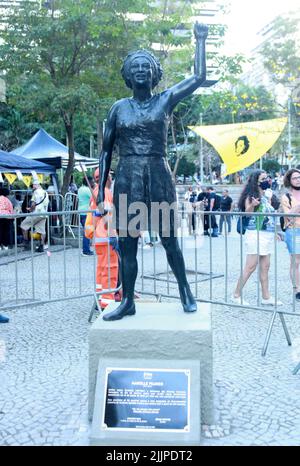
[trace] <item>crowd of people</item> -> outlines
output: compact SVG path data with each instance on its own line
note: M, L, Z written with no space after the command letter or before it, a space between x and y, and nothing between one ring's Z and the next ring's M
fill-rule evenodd
M195 186L189 188L185 195L185 201L184 208L187 215L189 234L198 234L198 218L202 221L203 235L209 235L213 238L222 235L224 223L226 222L226 234L230 235L232 228L232 218L235 212L260 213L261 215L236 216L244 227L244 247L246 255L246 263L232 296L232 301L237 304L250 305L242 296L242 291L248 280L258 267L262 296L260 302L264 305L282 305L281 301L270 295L269 286L269 278L270 260L274 250L274 237L279 241L284 240L290 255L290 276L296 300L300 302L300 216L295 215L300 213L300 170L295 168L288 171L284 176L277 173L274 178L262 170L254 170L249 176L243 188L236 206L227 189L223 189L222 195L217 194L211 185L202 190ZM277 212L282 212L286 214L281 227L278 217L271 215ZM214 213L218 211L219 225ZM282 193L283 186L288 192ZM237 230L240 234L241 227ZM288 214L294 214L291 218Z
M231 215L225 215L225 213L232 212L233 208L233 201L229 194L228 189L223 189L222 195L216 194L214 186L208 186L203 191L198 187L194 186L189 188L184 197L184 212L187 214L189 234L197 234L199 225L199 219L201 220L203 231L203 235L207 236L211 233L211 237L217 237L222 234L224 221L227 225L227 233L230 234L231 230ZM225 212L217 218L215 214L209 214L204 212Z
M207 186L203 190L198 186L190 186L184 196L184 206L189 234L194 235L198 233L201 223L204 236L218 237L223 234L224 228L227 236L232 232L232 218L236 211L248 213L254 212L262 215L243 217L244 233L244 246L246 254L245 265L232 296L232 301L237 304L249 305L243 297L243 289L251 275L259 267L259 275L262 293L261 304L281 306L281 301L270 295L268 278L271 256L274 251L274 232L278 232L277 236L278 240L285 239L290 256L290 276L295 292L295 299L300 301L300 216L288 217L288 214L300 214L300 169L290 169L283 179L277 175L274 179L262 170L254 170L247 180L236 204L226 187L221 194L216 193L214 186ZM108 177L105 193L107 215L97 215L97 202L99 171L97 168L93 176L85 176L79 189L72 179L69 191L77 196L80 215L80 223L83 229L82 256L97 254L96 293L105 289L120 289L118 243L117 234L112 225L111 220L113 203L112 190L112 178ZM36 248L36 252L43 252L46 247L46 218L43 214L56 208L49 200L49 190L44 189L37 179L33 179L32 194L21 200L18 194L13 195L7 187L0 187L0 215L12 215L16 213L24 213L25 218L17 218L17 238L25 250L31 249L29 233L33 230L40 238L40 245ZM13 246L15 240L14 235L13 218L0 218L0 247L5 250ZM103 309L111 302L120 298L120 291L113 291L99 296L99 305ZM269 215L281 211L287 215L281 230L275 216ZM155 232L142 232L142 238L148 238L147 243L153 245ZM0 323L8 322L8 318L0 314ZM281 194L282 182L287 191ZM32 212L39 215L33 216L25 215Z

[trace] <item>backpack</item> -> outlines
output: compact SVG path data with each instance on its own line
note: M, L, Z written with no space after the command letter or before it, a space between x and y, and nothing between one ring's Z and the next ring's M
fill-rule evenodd
M284 233L286 231L286 227L284 225L284 218L282 215L280 218L280 223L281 229ZM286 195L289 201L290 207L292 207L291 198L291 197L289 193L286 193Z

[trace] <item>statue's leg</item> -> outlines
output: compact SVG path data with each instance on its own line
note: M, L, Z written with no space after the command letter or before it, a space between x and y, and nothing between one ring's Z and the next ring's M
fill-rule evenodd
M178 283L179 291L183 308L185 312L195 312L197 309L197 305L189 286L186 275L184 259L176 237L164 237L160 234L162 244L166 251L167 259L170 266L173 272Z
M103 319L107 321L123 319L122 318L127 315L131 315L135 314L134 294L134 290L138 269L137 257L138 239L129 236L125 237L119 237L119 245L121 256L121 271L122 283L123 297L121 303L115 310L103 316Z

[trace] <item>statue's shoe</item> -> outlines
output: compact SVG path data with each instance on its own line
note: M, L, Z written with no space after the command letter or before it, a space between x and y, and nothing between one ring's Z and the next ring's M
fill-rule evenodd
M103 320L108 321L120 320L121 319L126 316L134 315L136 313L135 304L127 305L121 304L118 308L113 311L108 313L108 314L103 315Z
M197 304L190 290L186 288L185 288L181 291L180 292L181 300L184 312L196 312L197 310Z

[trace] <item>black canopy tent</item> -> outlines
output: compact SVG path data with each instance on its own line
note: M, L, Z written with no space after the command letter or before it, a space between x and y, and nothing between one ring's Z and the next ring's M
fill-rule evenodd
M41 161L49 164L57 169L68 166L67 165L69 157L68 147L63 144L47 133L44 129L40 129L28 142L12 151L13 154L24 157ZM98 159L82 156L75 152L75 168L80 167L79 162L83 163L87 167L94 167L98 166Z

